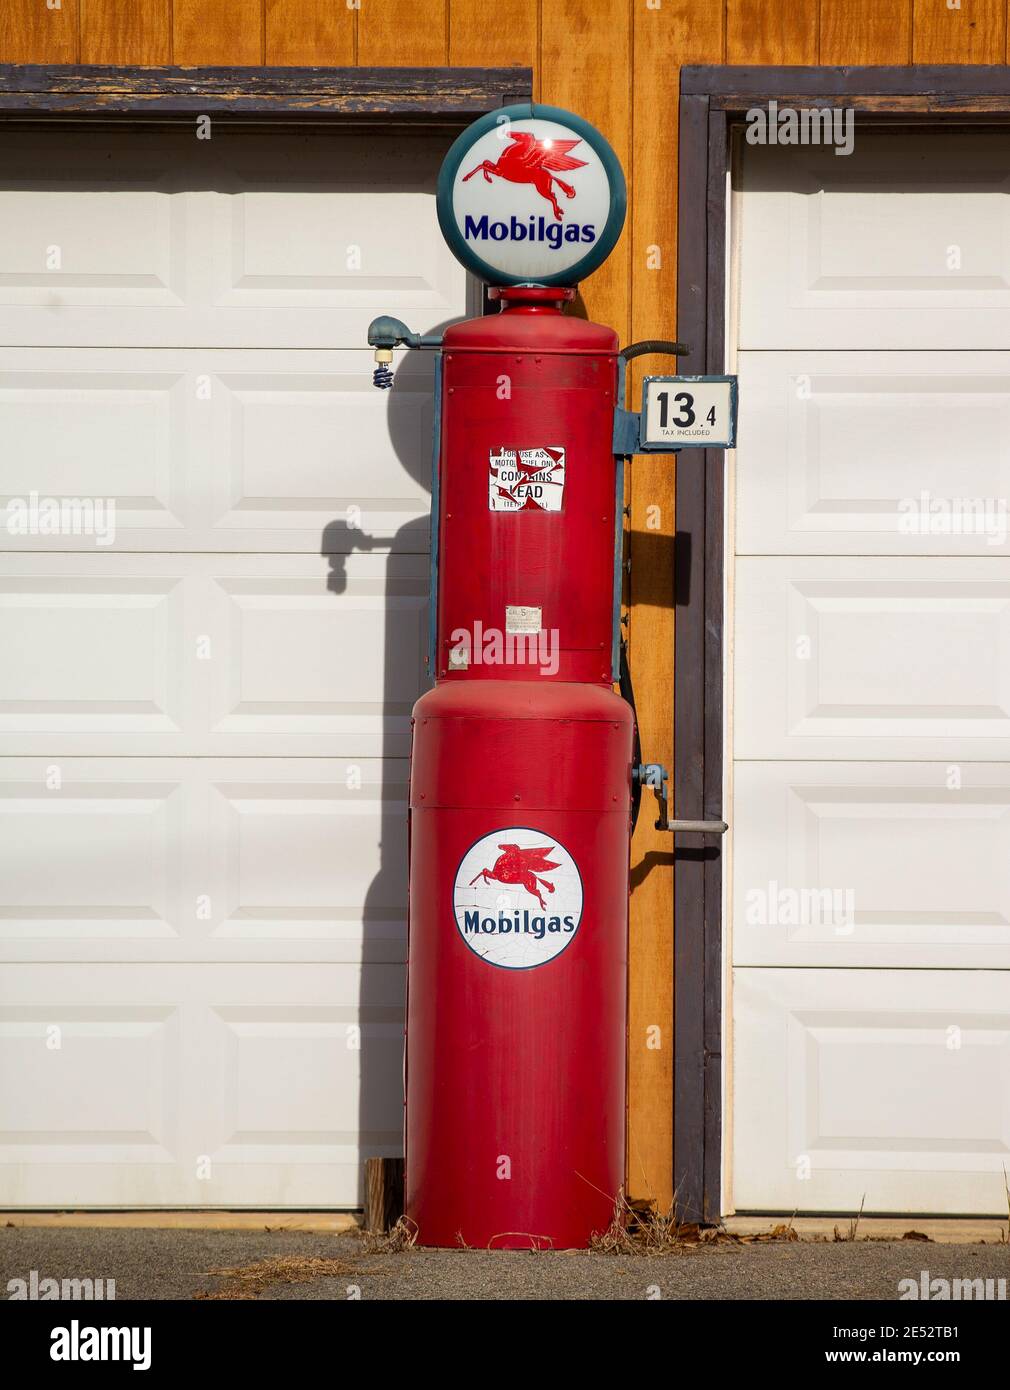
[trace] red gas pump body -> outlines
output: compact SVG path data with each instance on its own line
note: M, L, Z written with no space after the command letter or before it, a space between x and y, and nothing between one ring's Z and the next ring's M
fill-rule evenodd
M410 800L410 869L406 1083L406 1213L423 1245L538 1248L584 1247L609 1225L623 1180L625 1149L626 971L633 714L612 688L615 546L620 517L612 439L617 343L611 330L563 315L537 291L512 290L503 314L454 326L445 334L438 485L437 684L414 707ZM505 632L518 612L556 634L558 662L548 671L537 661L453 662L460 629ZM504 470L513 503L495 509L495 460L512 455L529 468ZM553 495L517 486L513 476L546 479ZM559 496L554 464L562 453L564 482Z
M411 873L407 1053L406 1214L416 1225L422 1245L539 1248L584 1247L610 1224L623 1179L625 1139L625 1065L629 780L632 746L632 710L619 696L597 686L506 681L441 684L416 704L411 780ZM535 966L507 968L481 957L487 937L459 939L451 897L459 866L475 843L489 845L483 862L492 869L502 845L521 837L515 827L531 828L553 863L561 845L578 867L582 892L581 921L555 957ZM482 921L514 917L526 890L495 882L479 891ZM534 922L549 917L554 905L544 892L545 912L531 902Z

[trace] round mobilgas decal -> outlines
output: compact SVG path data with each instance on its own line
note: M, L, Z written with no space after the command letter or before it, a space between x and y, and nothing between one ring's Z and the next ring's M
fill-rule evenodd
M458 929L466 945L486 963L508 969L527 969L543 965L564 951L578 931L583 905L583 887L578 867L569 852L557 839L530 827L505 827L482 837L465 853L457 869L453 893L453 907Z
M442 167L438 183L437 207L441 229L452 251L468 269L491 284L574 285L600 265L616 244L626 216L626 187L620 164L606 139L582 118L561 109L525 103L498 110L476 121L455 141Z

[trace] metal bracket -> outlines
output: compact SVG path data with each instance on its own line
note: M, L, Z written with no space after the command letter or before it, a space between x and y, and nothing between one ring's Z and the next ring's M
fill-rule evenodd
M631 411L618 404L614 410L612 449L617 456L645 455L650 453L678 454L683 450L709 450L715 452L735 448L738 389L737 376L648 376L643 381L642 412ZM650 392L653 385L682 387L674 400L689 413L685 420L674 417L667 428L665 415L666 403L661 395L656 399L664 402L659 421L654 420ZM622 356L619 360L617 401L624 401L626 392L626 364ZM701 424L703 407L711 412ZM717 430L716 411L722 428ZM661 438L654 433L659 428L663 431ZM698 427L689 429L687 425L696 423ZM699 395L705 406L699 404Z
M723 820L707 820L669 819L668 776L666 768L659 764L641 764L632 768L632 777L644 787L650 787L654 790L659 806L659 817L654 824L656 829L673 833L725 834L729 825Z
M618 456L630 456L639 452L640 439L641 417L639 412L629 411L619 406L614 409L613 453Z

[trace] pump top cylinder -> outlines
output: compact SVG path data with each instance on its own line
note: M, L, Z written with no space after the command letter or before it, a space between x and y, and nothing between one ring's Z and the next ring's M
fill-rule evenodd
M560 305L574 293L565 288L511 287L492 292L504 303L501 313L453 325L444 334L441 393L441 432L436 482L438 587L434 677L440 680L545 678L610 686L613 680L615 567L623 505L612 447L618 341L613 330L562 312Z

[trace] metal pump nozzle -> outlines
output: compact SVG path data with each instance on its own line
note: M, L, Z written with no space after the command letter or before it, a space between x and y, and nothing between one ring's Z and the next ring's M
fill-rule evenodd
M393 384L393 373L391 369L394 348L404 346L410 349L437 348L441 347L441 335L421 335L412 331L401 321L390 316L383 315L373 320L368 329L367 338L368 344L375 349L374 358L377 365L373 374L373 384L380 389L389 389Z

